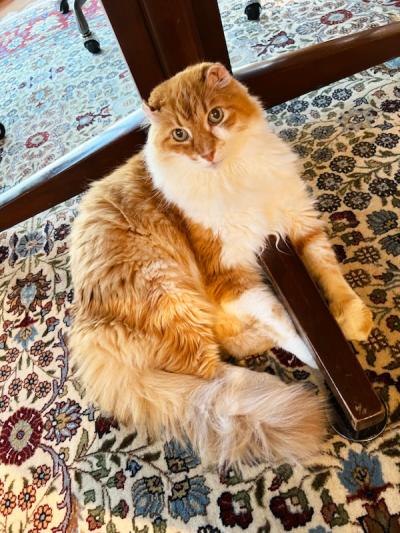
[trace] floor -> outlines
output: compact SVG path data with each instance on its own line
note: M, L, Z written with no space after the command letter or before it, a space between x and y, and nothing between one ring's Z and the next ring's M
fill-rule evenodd
M81 532L122 533L220 533L245 531L259 533L291 531L314 533L400 532L399 468L400 422L400 227L400 112L399 61L392 61L267 111L271 127L299 154L301 173L313 195L346 279L373 311L375 327L367 342L356 344L359 360L390 411L390 424L382 437L367 444L353 444L331 433L320 454L302 466L284 462L273 466L266 463L229 470L222 475L203 464L190 447L164 441L148 442L145 436L123 427L89 403L69 364L67 337L71 322L73 291L68 264L68 235L79 206L79 198L67 201L0 234L0 533L68 532L77 521ZM7 123L8 135L0 144L0 172L4 190L68 150L107 127L137 105L137 94L97 1L89 0L86 8L90 22L102 38L103 54L95 58L84 50L71 15L62 16L48 0L38 0L15 16L10 13L0 21L0 68L3 86L0 96L0 120ZM220 0L231 56L237 65L399 18L400 6L398 0L311 0L268 0L260 23L248 23L243 17L241 0ZM255 370L273 372L286 382L305 382L316 391L322 387L318 374L285 352L249 357L244 364Z

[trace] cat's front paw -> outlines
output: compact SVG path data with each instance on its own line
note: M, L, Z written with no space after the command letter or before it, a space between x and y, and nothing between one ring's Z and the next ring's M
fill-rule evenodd
M341 328L345 336L348 340L361 341L366 341L373 327L373 316L371 312L359 297L355 295L355 296L342 301L343 302L334 302L331 306L331 311Z

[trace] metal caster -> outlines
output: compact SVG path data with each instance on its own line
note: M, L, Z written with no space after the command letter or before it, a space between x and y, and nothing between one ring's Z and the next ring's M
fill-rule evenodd
M246 5L245 9L245 13L247 16L248 20L258 20L260 19L261 9L261 4L258 2L256 2L251 1Z
M70 11L69 4L68 5L68 0L61 0L59 10L60 8L60 12L65 15L66 14Z
M5 128L3 124L1 122L0 125L0 139L3 139L5 136Z
M98 41L94 39L90 39L84 42L85 49L86 48L89 52L93 54L97 54L101 52L101 50L100 45Z

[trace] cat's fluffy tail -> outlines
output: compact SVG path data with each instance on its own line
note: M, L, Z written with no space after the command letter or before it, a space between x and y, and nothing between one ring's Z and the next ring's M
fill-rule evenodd
M323 402L300 385L287 386L275 377L265 373L259 373L246 369L229 365L221 365L221 376L208 382L192 376L171 374L160 372L150 374L146 377L144 386L152 397L148 399L152 409L159 413L160 419L170 436L181 438L186 434L203 460L217 461L221 466L234 463L250 463L260 460L283 460L287 461L305 459L317 452L326 430L326 419Z
M320 399L300 385L286 385L274 376L222 363L218 377L208 380L189 375L178 374L127 364L128 357L123 361L117 362L111 353L105 351L104 337L97 335L98 344L91 342L86 351L83 338L78 349L73 349L74 359L78 364L80 378L92 399L98 402L102 409L112 414L119 420L147 431L152 435L158 435L164 427L167 438L184 439L186 434L204 461L217 461L220 466L235 463L249 463L259 460L297 460L306 458L316 453L323 438L326 426L324 406Z

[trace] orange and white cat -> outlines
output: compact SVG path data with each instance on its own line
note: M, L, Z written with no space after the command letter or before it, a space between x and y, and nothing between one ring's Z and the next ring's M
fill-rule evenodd
M277 298L263 282L257 259L267 235L290 236L311 274L324 290L332 311L348 339L366 340L372 325L371 314L343 278L323 228L299 174L295 155L268 127L261 105L221 64L204 63L188 68L154 89L145 108L151 125L145 149L109 176L93 184L82 200L71 238L71 264L75 295L75 316L70 338L71 355L89 397L118 419L155 435L183 438L187 435L202 457L222 464L261 459L299 460L316 452L324 436L326 420L322 401L299 385L285 385L277 377L226 364L220 354L227 352L238 358L260 352L277 345L291 352L313 367L314 361Z

